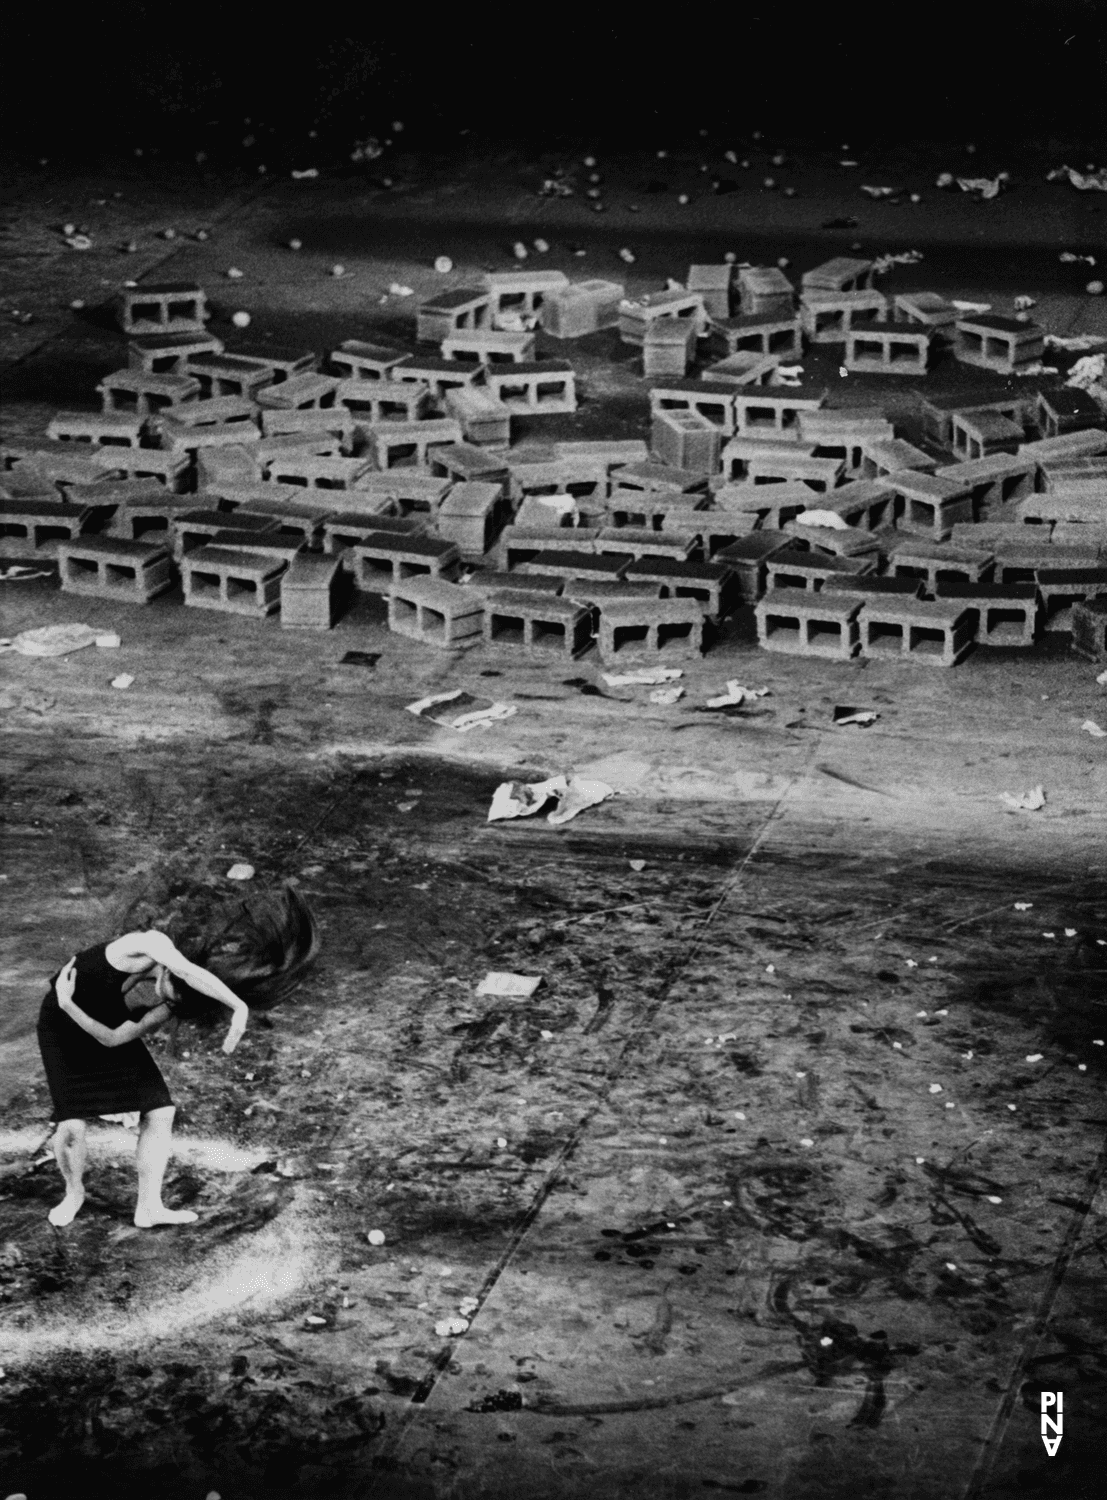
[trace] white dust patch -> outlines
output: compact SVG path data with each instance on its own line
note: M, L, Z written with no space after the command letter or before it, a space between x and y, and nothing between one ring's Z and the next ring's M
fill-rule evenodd
M248 1171L270 1155L260 1148L245 1149L218 1138L175 1136L173 1157L210 1171L230 1173ZM89 1142L90 1154L110 1158L133 1157L138 1133L118 1126L99 1125L90 1121ZM28 1154L43 1142L43 1132L34 1128L15 1131L0 1131L0 1156Z
M255 1315L278 1308L308 1282L335 1269L336 1256L318 1229L318 1211L297 1188L289 1207L255 1234L204 1251L202 1275L195 1275L196 1266L174 1267L174 1275L163 1277L157 1300L125 1311L105 1310L97 1315L42 1317L33 1328L0 1328L0 1364L12 1365L63 1352L124 1351L244 1312ZM215 1171L242 1171L265 1157L217 1139L181 1138L176 1143L177 1155ZM132 1156L136 1137L128 1131L115 1129L93 1134L94 1148ZM0 1132L0 1151L31 1150L41 1138L33 1131Z

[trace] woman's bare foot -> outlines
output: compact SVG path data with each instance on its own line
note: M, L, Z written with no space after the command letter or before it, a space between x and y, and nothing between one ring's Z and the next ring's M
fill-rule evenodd
M195 1212L187 1210L173 1210L160 1206L152 1211L142 1211L135 1209L134 1222L136 1226L143 1229L165 1225L191 1224L197 1221L198 1216Z
M85 1196L83 1191L78 1194L67 1192L63 1200L48 1213L48 1222L55 1227L64 1227L70 1224L82 1207Z

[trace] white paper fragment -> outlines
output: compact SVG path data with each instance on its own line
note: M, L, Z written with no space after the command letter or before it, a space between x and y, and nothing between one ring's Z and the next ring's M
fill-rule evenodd
M253 866L245 862L237 862L230 867L226 873L226 878L237 881L246 881L252 879L256 873Z
M1103 686L1107 686L1107 670L1104 671L1095 678L1097 684Z
M557 776L539 783L506 782L496 788L487 818L487 822L533 815L540 811L551 798L561 799L567 790L568 784L565 776Z
M1033 903L1021 901L1014 903L1014 909L1021 912L1031 910L1033 907Z
M572 777L559 807L548 815L547 822L553 826L560 826L576 817L579 813L616 795L614 789L605 782Z
M59 656L93 645L98 632L88 625L80 624L62 624L41 627L22 632L5 647L27 656L50 657Z
M677 702L684 695L685 689L679 685L671 687L657 689L649 695L649 703L660 706L668 706Z
M1015 296L1014 302L1014 306L1017 311L1026 311L1036 305L1037 299L1026 295Z
M5 568L0 569L0 581L11 582L27 581L39 577L48 577L52 574L47 570L37 570L21 565L12 565Z
M747 698L754 699L769 695L769 688L754 689L743 686L736 680L728 680L726 692L707 701L706 706L710 708L717 708L741 705Z
M303 170L292 170L290 176L295 180L301 180L318 178L319 172L317 168L311 168Z
M983 201L994 199L1009 180L1009 173L1001 172L994 178L956 178L957 184L961 191L978 194Z
M999 798L1010 812L1040 810L1045 804L1046 799L1042 785L1039 785L1027 791L1019 794L1007 792L1001 793Z
M1081 727L1083 731L1095 738L1107 738L1107 731L1094 721L1090 719L1084 721Z
M871 198L876 199L880 199L890 197L894 195L896 191L895 187L887 186L879 186L862 184L860 190Z
M683 674L682 670L677 668L658 667L656 668L644 668L620 674L602 674L604 682L609 686L644 685L653 685L667 683L680 678Z
M406 297L414 295L413 289L397 282L392 282L388 289L390 295L397 296Z
M1107 192L1107 168L1102 168L1097 172L1093 171L1082 173L1066 165L1063 165L1047 174L1047 182L1067 178L1072 187L1081 191L1098 190Z
M501 702L494 702L490 707L463 714L453 721L451 726L455 731L463 733L478 728L487 728L492 724L514 716L517 712L517 706Z
M480 996L490 995L494 996L526 998L532 995L542 983L542 976L529 976L500 971L489 971L476 990L476 994Z
M827 510L812 509L801 512L795 519L798 525L824 527L836 529L848 529L848 524L839 513Z
M852 714L833 721L837 725L865 725L875 722L880 716L879 711L869 710L860 710Z
M116 632L104 632L96 636L94 644L97 648L104 649L115 649L121 647L121 638Z
M770 374L770 386L799 386L802 382L801 378L805 368L801 365L777 365Z
M982 314L991 311L991 304L982 303L963 300L953 299L952 304L958 311L973 314Z
M1047 346L1070 352L1080 352L1095 349L1107 342L1107 336L1099 336L1087 334L1081 335L1065 336L1046 334L1043 341Z
M443 1338L459 1336L467 1331L469 1327L469 1321L459 1315L438 1321L434 1329L436 1336Z
M133 675L124 673L111 680L111 687L118 690L125 690L131 687L135 679Z
M628 863L629 868L636 873L640 872L646 867L646 861L642 859L630 859Z

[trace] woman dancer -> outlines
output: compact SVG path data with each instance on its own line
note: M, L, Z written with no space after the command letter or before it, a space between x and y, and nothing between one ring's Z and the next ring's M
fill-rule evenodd
M241 902L213 934L184 944L195 954L191 959L161 931L134 932L78 952L54 978L40 1010L38 1039L54 1107L54 1151L65 1182L65 1197L47 1216L56 1228L69 1224L83 1206L88 1118L138 1110L141 1120L136 1156L138 1187L134 1221L139 1228L195 1222L195 1212L166 1208L161 1199L162 1184L169 1157L175 1107L161 1073L141 1039L176 1014L195 1014L216 1004L226 1007L232 1016L222 1051L232 1053L246 1028L251 1003L279 998L294 983L318 950L316 926L307 906L290 886L277 897ZM138 986L152 979L152 990L144 992Z

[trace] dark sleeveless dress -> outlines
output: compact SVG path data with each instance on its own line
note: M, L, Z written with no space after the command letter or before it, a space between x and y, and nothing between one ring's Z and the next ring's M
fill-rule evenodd
M143 1112L174 1103L156 1063L140 1038L114 1048L105 1047L59 1008L54 975L41 1007L37 1028L38 1041L52 1099L55 1122L137 1110ZM77 953L74 1001L88 1016L113 1029L128 1019L138 1019L142 1013L129 1010L123 995L123 984L130 976L107 963L104 943Z

